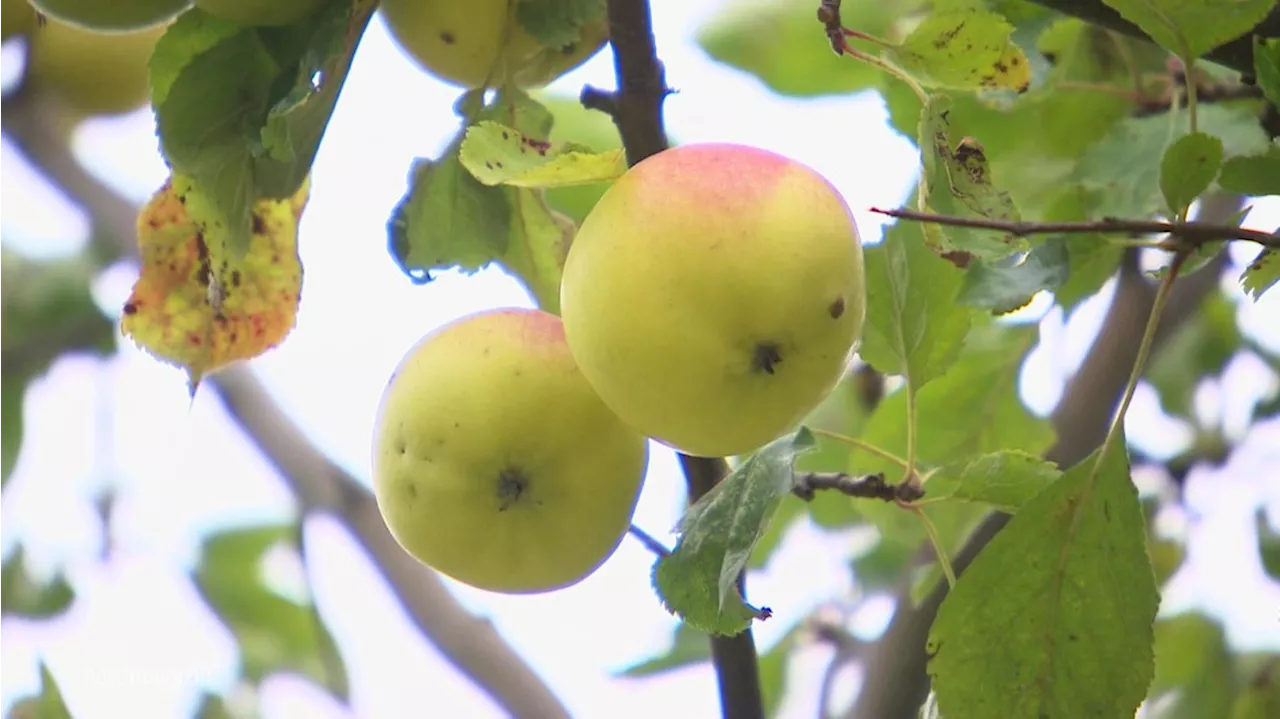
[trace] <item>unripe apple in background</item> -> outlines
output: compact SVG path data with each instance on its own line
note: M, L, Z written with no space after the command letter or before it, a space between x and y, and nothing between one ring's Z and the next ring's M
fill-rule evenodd
M667 150L636 164L605 193L582 224L568 253L561 287L561 310L569 344L579 367L609 407L638 430L685 453L706 456L745 455L797 426L837 383L849 361L865 318L865 279L861 243L851 212L838 191L823 177L807 166L766 150L736 144L698 143Z
M426 72L441 81L463 88L478 88L488 80L488 87L499 87L507 79L522 87L538 87L548 83L584 62L601 49L607 37L607 24L602 20L583 28L581 41L564 48L548 48L524 30L515 17L515 3L504 0L383 0L378 8L395 43Z
M509 593L544 592L574 584L592 573L614 552L629 527L647 467L647 439L619 419L603 403L579 371L566 344L560 317L540 310L501 309L466 316L432 332L407 353L388 383L376 418L372 482L379 507L390 532L409 554L455 580L486 590Z
M294 24L300 22L316 12L327 0L195 0L195 5L210 15L254 26L273 26Z
M171 20L191 6L193 0L30 0L31 4L44 15L85 29L103 32L125 32L145 29Z
M48 18L31 32L27 74L30 82L55 94L72 110L84 116L118 114L135 110L149 103L149 60L156 44L167 28L167 24L156 25L143 30L125 33L98 33Z

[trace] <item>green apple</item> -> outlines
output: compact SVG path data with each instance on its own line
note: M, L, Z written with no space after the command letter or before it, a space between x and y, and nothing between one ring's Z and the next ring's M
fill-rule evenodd
M192 0L29 0L34 7L48 17L86 29L102 32L125 32L145 29L171 20L191 6Z
M11 36L26 35L35 27L35 11L27 0L0 0L0 41L7 41Z
M194 0L196 6L211 15L253 26L275 26L295 24L315 13L327 0Z
M28 77L35 86L45 88L58 95L70 109L83 115L105 115L131 112L149 102L149 77L148 62L156 44L167 28L167 24L156 25L142 30L124 33L99 33L50 18L31 32Z
M378 505L391 534L409 554L446 575L477 588L513 594L543 592L569 586L587 577L613 553L629 527L648 463L647 440L608 410L576 367L558 316L539 310L499 309L468 315L429 334L407 353L388 382L377 414L373 455L373 484Z
M561 310L569 346L584 375L614 412L641 432L686 453L705 457L747 454L798 425L835 386L849 362L865 318L865 276L861 243L851 212L838 191L814 169L770 151L736 144L697 143L666 150L637 164L611 186L584 221L568 252L561 287Z
M511 0L382 0L379 6L389 33L400 48L426 72L441 81L463 88L497 87L508 81L522 87L538 87L548 83L584 62L601 49L607 37L607 23L601 20L583 27L581 41L562 48L545 47L526 31L516 19L516 3Z

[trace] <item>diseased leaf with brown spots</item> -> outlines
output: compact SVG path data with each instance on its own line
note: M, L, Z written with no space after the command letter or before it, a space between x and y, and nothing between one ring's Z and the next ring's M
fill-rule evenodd
M1031 68L1027 56L1011 39L1013 28L1001 15L983 10L970 9L932 13L908 35L901 45L888 50L889 58L913 75L925 86L960 90L999 89L1023 92L1030 86Z
M919 136L925 185L925 205L937 214L1002 221L1020 221L1020 214L1010 194L995 185L985 151L977 139L965 137L953 142L947 117L952 103L950 96L939 94L931 97L929 103L922 109ZM983 229L926 225L925 237L933 250L960 267L967 267L973 256L989 261L996 261L1031 248L1026 239L1007 232Z
M209 219L216 216L208 199L192 189L191 180L176 174L154 195L138 216L138 239L143 268L123 311L122 331L155 357L187 370L192 394L203 376L236 361L254 358L280 343L294 327L300 298L303 271L297 249L298 223L309 196L309 179L290 200L257 200L252 209L252 235L247 254L237 259L231 248L231 238L221 224Z

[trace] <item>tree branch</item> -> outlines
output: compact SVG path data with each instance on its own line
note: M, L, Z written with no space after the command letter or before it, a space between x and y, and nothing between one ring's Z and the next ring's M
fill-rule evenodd
M794 475L793 480L792 493L804 501L812 501L819 490L835 491L850 497L857 498L876 499L888 502L911 502L924 496L923 490L914 482L904 481L894 485L886 482L884 474L880 473L857 477L842 473L830 472L812 472Z
M585 86L579 99L585 107L609 113L618 129L630 166L670 147L663 121L663 103L670 90L666 85L664 68L657 56L649 0L608 0L607 7L611 45L613 50L617 91L611 92ZM732 719L764 719L765 714L760 685L757 653L751 629L732 637L713 636L710 640L713 665L716 671L723 716ZM686 478L689 504L695 503L728 474L728 466L724 459L697 457L680 454L679 459ZM739 590L745 598L745 573L736 580Z
M1122 262L1113 300L1098 335L1083 363L1069 382L1051 418L1058 439L1046 453L1044 458L1066 468L1084 459L1103 442L1136 356L1142 331L1153 306L1155 289L1138 268L1136 250L1130 249ZM929 690L925 649L927 637L937 611L948 590L941 582L918 606L912 606L909 585L899 589L897 609L887 630L863 657L866 674L859 697L846 716L850 719L914 719ZM1192 317L1204 299L1217 289L1219 277L1228 260L1226 252L1221 250L1207 266L1176 283L1155 338L1157 349L1181 323ZM1011 518L997 511L983 521L952 560L956 573L961 573ZM1220 222L1237 212L1244 199L1237 195L1211 194L1204 197L1198 218L1208 222Z
M1269 233L1235 226L1201 222L1171 222L1110 218L1091 221L1067 222L1045 222L1007 221L960 217L921 212L905 209L890 209L870 208L871 212L902 219L943 225L995 230L1006 232L1012 235L1087 233L1159 234L1166 233L1194 246L1216 241L1235 240L1251 241L1271 249L1280 249L1280 232ZM1177 239L1158 247L1171 251L1179 249Z
M388 581L395 596L419 630L461 672L483 690L510 715L535 719L568 719L569 711L502 638L489 621L471 614L453 596L437 573L417 562L401 548L388 531L369 489L325 457L278 407L247 365L237 365L212 375L207 380L232 417L283 477L305 512L326 512L347 527ZM53 130L58 109L31 87L4 99L2 118L4 133L38 167L91 215L97 249L112 257L136 257L136 220L139 208L88 174L76 159L62 135Z

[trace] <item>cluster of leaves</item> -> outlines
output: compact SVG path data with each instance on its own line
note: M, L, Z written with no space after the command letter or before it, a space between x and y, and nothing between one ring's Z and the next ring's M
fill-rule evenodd
M767 614L747 603L733 583L739 571L765 566L789 524L802 516L827 529L874 525L881 541L851 562L859 584L887 588L911 571L916 602L944 577L938 562L914 563L930 540L937 556L953 556L983 518L996 510L1014 517L954 584L932 628L928 650L938 709L961 716L1129 716L1145 697L1182 716L1268 716L1276 699L1273 654L1235 670L1225 658L1211 676L1179 666L1208 647L1230 659L1220 627L1196 614L1156 622L1159 588L1181 562L1180 544L1152 534L1147 521L1159 502L1141 500L1130 478L1130 457L1121 431L1107 448L1063 469L1040 458L1057 440L1049 422L1028 412L1016 393L1019 368L1036 341L1036 330L1001 320L1045 290L1068 312L1114 276L1130 238L1099 234L1020 237L1007 232L897 223L867 252L868 318L860 354L868 371L853 374L808 421L821 438L815 445L809 430L779 440L741 463L730 478L686 514L676 550L658 562L654 581L665 602L685 620L666 654L626 670L629 675L649 674L708 659L693 637L699 632L733 635ZM1237 73L1200 61L1205 53L1259 24L1275 3L1236 2L1229 13L1211 2L1109 3L1159 44L1133 39L1026 2L842 2L846 57L832 52L807 0L772 0L727 8L698 37L710 56L756 76L781 95L810 96L877 90L885 100L893 127L918 142L923 173L911 203L927 212L987 220L1082 221L1113 217L1183 219L1205 193L1280 194L1280 147L1263 127L1267 106L1280 104L1280 40L1255 42L1255 85L1243 85ZM1198 439L1170 468L1223 458L1231 443L1193 411L1191 395L1241 353L1253 353L1276 371L1276 355L1239 331L1230 294L1214 293L1156 354L1148 375L1167 412L1195 428ZM797 470L924 477L925 499L914 503L868 502L828 492L809 504L787 496ZM1280 280L1280 253L1264 249L1238 279L1254 300ZM900 388L884 397L864 389L867 375L889 375ZM806 622L795 625L763 661L789 653ZM782 674L770 674L763 689L772 708L781 695ZM1184 272L1196 270L1222 246L1200 248ZM1207 640L1182 638L1184 626L1210 627ZM1254 407L1254 421L1275 416L1274 400Z

